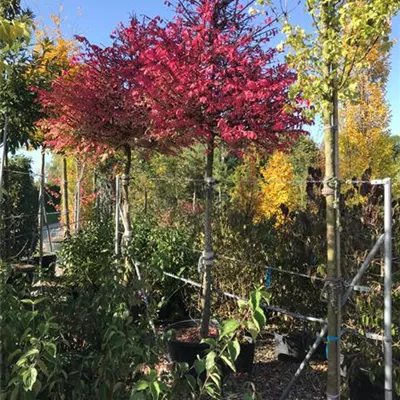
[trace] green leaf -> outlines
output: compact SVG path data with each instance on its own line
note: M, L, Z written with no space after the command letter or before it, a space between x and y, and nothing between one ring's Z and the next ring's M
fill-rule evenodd
M249 332L253 340L255 341L260 331L259 332L258 323L257 325L252 321L247 321L245 324L248 332Z
M221 388L220 379L221 381L220 375L216 373L213 373L209 375L210 377L213 381L218 389L220 390Z
M230 335L236 331L240 325L236 320L230 319L232 320L227 320L222 323L222 326L220 334L220 338Z
M144 380L139 380L134 387L135 391L142 391L147 389L148 387L149 389L149 382L148 382Z
M33 305L35 305L39 304L44 301L48 299L44 297L43 298L39 298L33 301Z
M228 344L227 349L231 359L235 361L239 355L240 353L240 345L238 341L236 339Z
M211 348L216 346L217 340L212 338L205 338L201 340L201 344L202 343L208 344Z
M36 368L32 367L22 373L22 377L24 385L25 390L29 390L28 391L32 390L32 388L37 378L37 373L38 375Z
M28 357L34 356L38 354L39 354L39 350L35 348L32 348L22 355L16 364L19 368L21 366L28 361Z
M223 354L220 356L222 360L223 360L225 364L229 366L235 373L236 371L236 369L234 363L230 358Z
M56 355L57 349L55 344L50 342L44 342L43 344L46 351L53 357L57 356Z
M256 322L257 322L259 329L260 330L264 327L266 322L266 318L264 313L262 309L259 307L258 307L254 310L253 317Z
M255 290L250 293L250 303L253 310L254 310L259 307L261 299L261 295L260 291Z
M153 381L150 386L150 390L153 400L158 400L161 392L160 386L158 382L159 381Z
M216 353L213 351L212 351L208 353L206 357L205 366L207 371L212 370L210 369L214 368L215 364Z
M21 303L28 304L33 306L34 304L34 302L30 299L21 299L21 301L20 299Z
M243 300L240 300L240 298L237 302L239 309L241 310L247 307L248 306L248 302Z
M204 371L206 367L205 366L205 360L203 359L196 359L194 363L194 367L197 375L200 376Z

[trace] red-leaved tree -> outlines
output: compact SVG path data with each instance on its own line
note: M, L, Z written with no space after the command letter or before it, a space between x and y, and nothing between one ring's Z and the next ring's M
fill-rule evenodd
M157 142L151 137L149 108L142 89L136 83L136 76L141 70L141 52L149 46L146 28L133 17L129 27L117 30L112 36L114 40L111 46L103 48L90 44L85 38L78 38L84 45L83 51L72 60L72 68L53 83L50 90L41 92L40 100L48 117L41 122L41 126L46 132L47 143L56 150L71 149L75 148L77 153L84 154L90 153L98 157L114 150L123 149L126 156L122 193L124 233L125 244L129 241L132 235L128 194L131 165L131 156L132 148L153 148ZM125 46L129 41L129 47Z
M266 47L273 30L271 18L262 28L253 25L253 19L236 0L180 0L175 20L162 27L150 23L152 43L143 54L143 72L140 76L142 89L147 92L147 101L151 108L152 136L167 141L173 146L189 146L197 141L207 145L205 181L206 187L204 263L203 278L201 338L208 335L211 306L211 270L214 258L211 227L213 187L213 156L215 147L223 143L233 149L241 150L251 143L258 145L271 152L277 148L281 149L289 145L304 132L302 128L304 121L299 109L289 106L288 89L296 78L295 74L288 70L287 66L276 61L276 49Z

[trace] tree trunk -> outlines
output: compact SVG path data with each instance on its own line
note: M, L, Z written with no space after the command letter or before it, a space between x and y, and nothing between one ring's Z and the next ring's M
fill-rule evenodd
M126 249L132 238L132 230L130 214L129 189L132 158L131 149L132 148L128 145L125 146L126 162L124 172L122 179L122 216L124 228L123 241L123 250Z
M7 188L6 180L7 181L6 173L5 169L7 168L8 158L7 144L8 124L8 115L6 114L4 119L3 140L3 152L1 160L0 169L0 214L1 222L0 226L1 232L1 239L4 243L2 254L1 253L2 258L6 258L8 245L9 245L8 240L9 236L8 236L6 231L7 227L7 214L6 210L7 204L7 199L4 199Z
M67 161L66 157L63 157L62 162L62 210L64 226L64 232L65 236L70 236L70 225L69 210L68 187Z
M327 276L325 284L328 291L327 295L328 303L328 363L327 386L327 400L340 399L340 336L341 314L341 292L342 288L340 264L340 236L339 227L340 207L339 172L338 135L339 131L338 104L338 65L331 54L330 43L330 34L337 29L338 18L336 2L329 0L321 7L321 19L323 23L322 36L323 54L327 55L324 60L324 75L328 85L328 92L323 112L323 120L325 131L324 143L325 149L325 180L323 193L326 197L327 257Z
M2 216L2 203L3 191L4 175L4 171L6 162L7 146L8 123L8 115L6 115L5 118L4 126L3 131L3 137L2 160L0 166L0 216Z
M3 181L3 185L2 189L4 193L3 206L3 216L5 221L9 218L11 213L10 210L10 197L9 193L10 179L9 163L8 144L5 142L4 162ZM3 228L3 232L5 240L4 253L4 258L7 260L10 254L10 249L12 244L15 240L15 238L11 241L12 236L10 234L10 225L6 221Z
M80 228L81 216L81 189L82 181L86 165L87 164L83 161L80 170L79 169L80 164L79 163L76 159L77 177L76 187L75 198L76 198L75 203L75 232L79 232Z
M211 274L214 258L212 243L212 217L214 182L213 173L214 149L214 137L208 142L206 169L206 173L205 177L206 187L205 212L205 237L203 259L203 270L202 293L202 317L200 335L203 338L208 337L209 331L209 326L211 314Z
M326 282L328 290L328 367L327 390L327 399L337 399L340 394L340 334L341 312L341 282L340 259L340 240L339 223L339 202L338 163L337 155L338 149L338 142L337 93L334 89L332 100L332 112L326 110L323 114L325 130L325 137L324 141L325 149L325 180L324 193L326 197L327 252L327 277Z

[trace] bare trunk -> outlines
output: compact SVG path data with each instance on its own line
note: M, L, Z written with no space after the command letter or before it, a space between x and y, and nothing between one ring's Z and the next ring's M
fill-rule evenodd
M79 163L80 162L76 161L77 173L77 180L76 184L75 201L75 230L77 233L80 229L81 215L81 187L83 176L85 170L86 164L87 163L83 162L80 169L79 171Z
M5 119L3 133L3 137L2 160L0 166L0 218L2 215L2 197L3 191L4 175L4 171L6 162L7 148L7 144L8 124L8 117L6 114Z
M326 197L327 257L327 276L325 286L327 288L328 308L328 363L327 386L327 400L340 399L340 335L341 313L341 293L342 287L340 261L340 233L339 229L340 205L338 135L339 131L338 122L338 86L337 73L338 67L332 57L326 57L325 61L324 74L328 84L329 94L323 112L323 120L325 131L324 143L325 147L325 180L323 193ZM337 10L335 2L328 0L321 8L321 19L323 23L322 35L323 53L330 55L330 32L337 27Z
M126 162L125 167L124 174L122 178L122 216L124 228L123 241L123 248L127 249L126 248L130 242L132 238L132 230L130 214L129 189L130 177L132 157L130 145L125 145Z
M324 191L326 198L327 249L327 275L326 286L328 290L328 367L327 390L327 399L337 399L340 394L340 333L341 311L341 281L340 260L339 203L338 164L337 154L338 148L338 141L337 94L335 89L332 100L333 111L324 111L325 138L324 142L325 146L325 177L326 181Z
M63 157L62 162L62 209L64 228L64 232L66 236L70 236L70 225L69 210L68 187L67 161L66 157Z
M5 169L7 168L8 158L7 144L8 124L8 117L7 113L4 120L3 139L3 152L1 160L0 169L0 214L1 222L0 227L2 236L1 238L4 244L2 257L5 258L7 257L9 243L8 242L7 225L6 221L7 213L6 206L7 208L7 200L3 199L3 191L6 192L7 188L7 178Z
M214 183L213 172L214 146L214 139L211 139L208 145L207 154L206 173L205 177L206 185L205 216L205 238L203 258L203 266L202 299L202 318L200 336L203 338L207 337L209 333L209 326L211 314L211 274L214 258L212 243L212 215Z

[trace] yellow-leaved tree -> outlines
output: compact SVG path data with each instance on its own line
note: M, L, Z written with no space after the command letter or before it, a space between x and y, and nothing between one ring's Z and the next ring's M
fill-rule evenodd
M54 14L50 15L54 26L47 26L39 27L37 23L35 34L35 44L33 48L33 58L34 60L28 73L30 77L37 87L44 89L48 88L54 80L67 70L71 72L71 59L79 51L79 46L76 40L67 38L62 31L62 6L59 7L59 15ZM79 226L79 220L89 212L91 211L91 204L85 202L86 199L84 195L88 190L93 179L93 168L88 168L84 159L77 160L74 156L74 149L65 149L58 160L53 161L60 164L60 172L61 177L60 182L62 189L62 204L63 216L62 221L68 233L71 228ZM42 130L38 128L36 132L38 142L44 139ZM82 187L86 188L86 192L82 193ZM81 204L84 206L81 212ZM73 199L73 202L67 199Z
M37 27L35 32L36 38L36 42L33 50L36 61L34 73L51 82L54 79L64 71L70 69L70 63L72 56L78 51L79 46L77 41L65 37L62 31L62 23L61 16L52 13L51 18L53 22L52 28L47 26L42 28ZM60 14L62 11L62 7L60 7Z
M288 212L293 211L299 203L299 187L295 181L295 175L293 167L287 154L277 150L270 158L266 167L260 170L262 178L260 185L261 192L259 209L257 215L257 219L276 217L275 227L279 227L285 222Z
M368 55L369 66L355 71L357 75L357 84L359 95L356 103L345 103L341 110L341 118L342 128L339 141L340 171L342 179L361 178L367 169L371 169L371 178L395 177L399 171L399 164L395 158L394 142L389 132L390 110L385 98L387 77L389 70L388 53L382 53L377 46ZM353 203L362 201L362 197L357 194L352 198Z
M242 162L239 166L236 167L233 178L234 186L231 195L232 201L241 214L251 218L259 219L258 215L261 205L261 193L259 181L260 179L260 168L261 156L255 151L251 151L244 155Z

